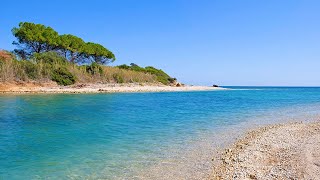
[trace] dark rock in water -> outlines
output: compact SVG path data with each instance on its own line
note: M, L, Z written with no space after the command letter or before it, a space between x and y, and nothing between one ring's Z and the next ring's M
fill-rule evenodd
M219 86L215 84L211 87L219 87Z

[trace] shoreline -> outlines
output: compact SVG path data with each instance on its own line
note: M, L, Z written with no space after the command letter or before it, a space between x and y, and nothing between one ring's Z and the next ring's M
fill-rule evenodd
M0 83L0 94L69 94L75 94L98 93L118 93L151 92L173 92L196 91L207 91L226 90L226 88L219 87L201 86L182 86L178 87L174 86L169 86L158 84L142 84L134 83L118 84L114 83L104 84L100 83L92 84L81 84L81 83L69 86L60 86L55 84L49 83L38 84L34 83L13 84L7 83Z
M319 119L314 122L300 122L271 125L248 131L245 135L232 144L218 155L212 159L213 163L213 168L212 173L209 179L215 180L222 179L316 179L320 177L320 124Z

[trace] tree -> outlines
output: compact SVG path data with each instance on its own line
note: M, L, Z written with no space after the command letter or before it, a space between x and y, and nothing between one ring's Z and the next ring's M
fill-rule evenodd
M84 56L84 52L86 44L81 38L75 36L70 34L65 34L67 35L60 35L59 45L58 45L60 50L63 54L63 56L71 62L78 62L80 57Z
M17 45L20 49L15 50L18 54L22 54L26 56L30 56L34 53L38 53L51 51L56 49L58 44L59 38L59 37L58 33L51 28L40 24L36 24L27 22L21 22L18 28L13 28L12 31L13 35L17 38L18 42L14 41L13 44Z
M29 59L33 54L54 51L58 53L73 63L90 63L95 62L99 64L106 64L115 61L115 57L113 53L103 46L99 44L90 42L86 43L80 38L76 36L70 34L60 35L54 30L50 27L45 26L40 24L36 24L27 22L21 22L18 28L13 28L12 31L13 35L19 40L12 43L16 45L20 48L13 50L21 59Z
M85 48L84 53L85 55L91 62L95 62L99 64L106 64L110 62L114 62L115 61L115 57L114 54L103 46L102 45L90 42L87 42Z
M135 67L140 67L138 65L134 63L130 63L130 66Z

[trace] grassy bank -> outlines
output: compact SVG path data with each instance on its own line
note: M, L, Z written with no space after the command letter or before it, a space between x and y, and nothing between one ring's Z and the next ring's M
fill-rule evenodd
M161 70L151 67L143 68L136 65L133 66L135 67L127 66L127 68L106 66L95 63L88 65L80 65L70 62L66 59L55 52L36 53L29 60L17 60L14 55L6 51L0 51L0 82L47 82L52 81L56 82L60 85L70 85L76 83L135 83L133 82L142 83L160 83L168 85L173 79Z

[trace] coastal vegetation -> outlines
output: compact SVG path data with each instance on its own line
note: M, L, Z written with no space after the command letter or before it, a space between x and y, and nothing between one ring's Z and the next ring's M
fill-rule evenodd
M11 52L3 50L0 51L0 82L44 82L53 81L60 85L70 85L76 83L141 83L160 83L167 85L176 81L176 79L171 77L166 73L160 69L149 66L144 68L132 63L130 65L110 66L109 64L116 60L115 56L111 51L100 44L92 42L86 42L77 36L69 34L60 34L50 27L41 24L37 24L26 22L21 22L19 26L12 29L12 34L18 39L12 43L18 47Z
M125 64L118 66L117 67L121 69L130 70L138 72L141 72L147 74L151 74L156 76L156 80L162 83L167 85L171 83L176 83L174 82L178 79L174 78L172 78L166 73L162 70L161 69L157 69L151 66L148 66L144 68L137 65L138 64L131 63L130 66L129 66Z

